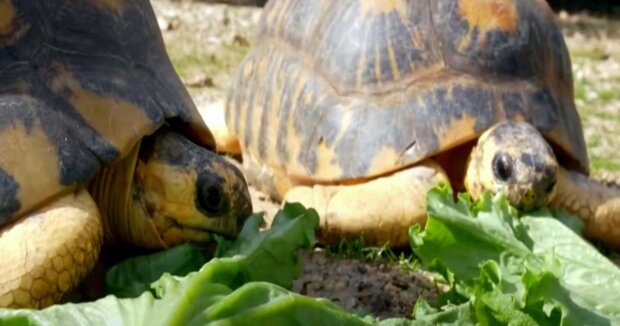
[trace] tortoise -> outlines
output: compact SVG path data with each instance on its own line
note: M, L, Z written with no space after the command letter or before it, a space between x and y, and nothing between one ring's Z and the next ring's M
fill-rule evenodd
M186 242L213 243L215 233L233 238L252 209L247 183L240 169L215 152L216 142L169 60L151 4L145 0L92 0L88 1L40 0L0 0L0 163L0 283L0 306L41 308L64 300L93 267L104 244L159 250Z
M580 119L575 106L570 56L555 16L544 0L392 0L388 1L370 0L317 1L281 0L266 3L251 50L240 64L229 89L225 105L226 128L241 148L243 170L248 181L277 201L298 202L316 209L321 217L320 241L329 245L348 238L363 237L366 243L397 247L408 245L407 226L426 223L425 193L439 183L449 183L455 192L468 191L475 200L485 192L505 192L511 205L525 212L550 204L578 215L585 223L585 235L611 246L620 246L620 198L619 178L609 179L607 185L590 176L589 160Z

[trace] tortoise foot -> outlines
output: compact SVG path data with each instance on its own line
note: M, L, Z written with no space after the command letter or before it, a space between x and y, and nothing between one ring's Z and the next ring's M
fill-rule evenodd
M99 255L103 234L101 220L95 203L87 192L83 189L60 198L30 215L18 220L0 231L0 256L4 262L0 266L0 307L23 308L43 308L62 301L63 297L80 283L80 282L93 267Z
M593 177L590 178L585 175L572 171L560 169L558 180L558 187L556 195L551 204L552 206L563 209L577 216L584 222L585 226L584 235L591 239L599 241L606 245L616 249L620 248L620 186L620 179L614 180L606 176L605 178Z

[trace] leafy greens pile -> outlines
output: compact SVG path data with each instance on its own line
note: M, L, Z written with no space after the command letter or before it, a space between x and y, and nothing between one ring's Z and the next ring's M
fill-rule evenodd
M438 306L445 305L443 311L438 311L419 301L414 310L416 319L433 321L444 320L462 324L505 325L608 325L620 323L620 269L579 235L582 225L580 221L561 212L552 212L547 208L519 217L515 209L511 207L503 194L492 196L488 194L474 204L465 194L460 194L456 203L452 199L452 191L444 186L429 191L427 198L429 219L424 231L414 227L409 230L413 250L420 258L425 267L438 272L449 284L450 290L439 298Z
M155 255L133 258L109 270L106 280L108 291L113 294L93 302L57 305L39 311L0 309L0 324L17 325L72 324L105 325L250 325L258 322L270 325L402 325L471 324L494 325L610 325L620 322L620 278L620 270L576 233L581 226L574 218L544 209L522 217L509 205L504 195L487 196L475 203L463 194L455 202L449 186L440 186L430 191L427 198L429 219L423 232L418 226L410 229L411 247L426 268L436 272L438 280L447 283L449 290L440 295L434 308L423 299L418 299L411 319L397 318L378 321L371 316L363 318L346 311L328 300L307 297L291 292L292 283L302 270L296 254L299 248L311 248L315 243L314 233L318 225L316 212L296 204L287 204L276 217L270 230L258 231L263 216L257 215L250 218L235 241L220 239L215 258L210 259L197 246L183 245Z

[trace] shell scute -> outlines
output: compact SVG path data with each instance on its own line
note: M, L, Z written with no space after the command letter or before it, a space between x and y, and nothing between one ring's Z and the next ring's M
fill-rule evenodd
M238 74L230 89L232 110L240 110L237 98L248 97L249 82L256 82L267 91L269 110L257 103L243 108L262 117L277 117L278 121L259 133L260 156L252 143L242 144L242 150L261 158L261 163L295 179L316 182L340 182L378 176L415 163L474 139L495 123L507 119L528 121L541 130L555 148L566 153L562 158L562 165L584 172L588 171L588 158L579 118L573 98L572 75L567 48L552 12L544 1L486 0L400 0L379 1L371 0L315 1L311 5L299 0L268 2L261 24L263 30L244 64L263 58L270 60L268 74L284 73L283 87L264 86L277 79L264 77L254 69L250 74ZM241 138L247 137L248 123L257 124L257 119L239 121L232 113L227 122ZM287 19L287 13L297 17L301 11L307 15L298 18L303 28L281 28L277 19Z
M5 192L0 207L7 207L0 219L6 222L28 212L45 200L89 181L103 165L113 164L125 155L143 137L151 133L168 121L173 128L178 123L186 127L180 130L196 142L209 148L215 148L212 135L204 124L189 94L176 74L166 53L153 11L147 1L100 0L96 1L72 1L14 0L9 3L17 14L19 26L27 26L24 32L11 34L12 42L3 41L0 34L0 150L3 154L0 160L0 191Z
M339 94L368 92L378 93L394 88L403 89L403 80L409 79L418 70L438 64L442 61L439 45L432 36L432 27L426 3L421 1L401 1L402 5L390 6L390 2L372 1L342 1L334 2L323 18L315 35L320 35L317 42L317 54L314 68L328 79ZM378 9L365 11L364 4L373 2Z

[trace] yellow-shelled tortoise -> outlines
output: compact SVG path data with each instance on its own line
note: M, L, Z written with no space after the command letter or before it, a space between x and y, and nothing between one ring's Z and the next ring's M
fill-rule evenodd
M562 34L552 11L544 0L388 0L352 0L330 1L274 0L266 4L252 50L243 61L230 88L225 114L228 131L239 140L247 179L276 199L299 202L317 209L321 217L321 239L329 244L345 237L363 236L367 243L406 245L408 225L425 222L425 195L428 189L441 181L449 182L456 191L468 190L475 199L486 189L493 192L505 190L512 205L527 211L549 203L579 215L586 223L586 235L614 246L620 246L620 193L617 180L605 185L589 178L589 161L579 116L575 106L570 58Z
M252 210L247 184L240 170L214 152L214 140L170 62L151 6L147 0L83 1L43 0L0 0L0 306L41 308L57 302L77 285L95 264L103 241L155 249L164 248L187 241L206 243L213 241L213 233L236 236L242 223Z

